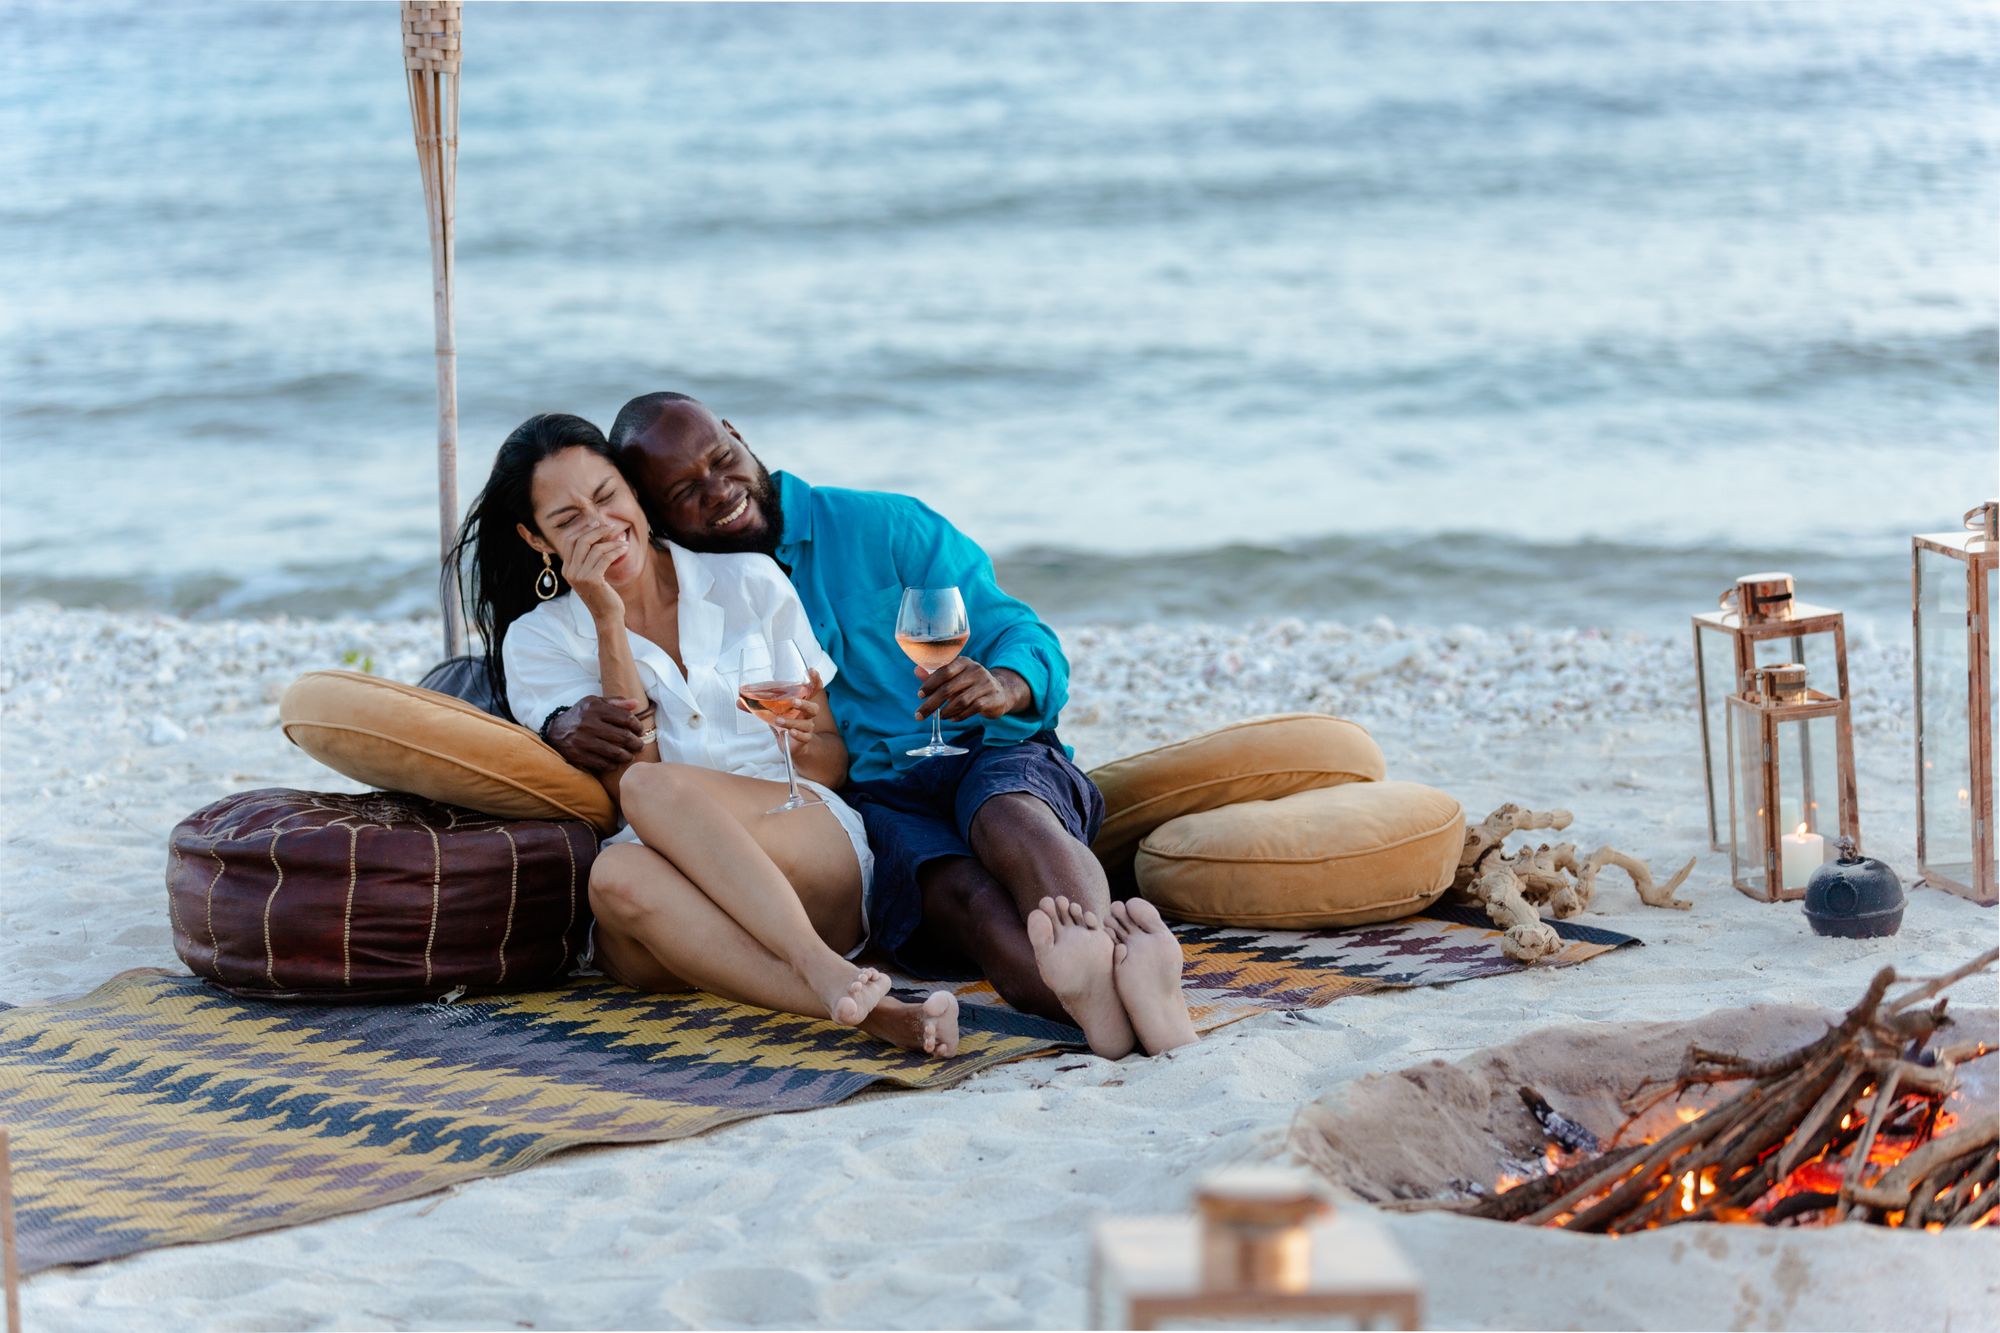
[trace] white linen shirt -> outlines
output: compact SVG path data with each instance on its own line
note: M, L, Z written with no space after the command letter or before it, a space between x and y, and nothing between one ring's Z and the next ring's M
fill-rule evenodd
M627 629L629 647L655 713L660 759L781 782L786 774L774 729L737 707L738 657L746 642L794 640L807 665L830 684L837 668L818 642L789 579L771 558L757 553L701 554L668 542L679 585L678 624L684 675L664 648ZM597 632L588 608L573 590L540 605L508 626L502 646L509 707L522 725L538 730L551 711L603 693Z

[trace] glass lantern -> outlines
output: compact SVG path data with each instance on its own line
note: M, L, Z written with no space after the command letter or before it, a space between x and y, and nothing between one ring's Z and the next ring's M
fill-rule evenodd
M1693 615L1695 662L1710 845L1712 850L1727 850L1722 838L1727 829L1726 782L1727 757L1720 748L1726 702L1749 672L1759 667L1793 663L1805 666L1817 682L1833 682L1833 698L1848 699L1848 677L1843 615L1838 611L1796 601L1793 576L1782 571L1743 575L1718 598L1718 610Z
M1964 531L1914 536L1912 563L1917 773L1917 873L1929 884L1988 906L2000 901L2000 866L1996 866L1993 756L1996 749L1994 611L1996 599L1996 566L2000 564L2000 502L1990 501L1966 513Z
M1739 891L1765 902L1804 898L1810 874L1833 855L1841 836L1860 842L1848 701L1807 688L1807 669L1798 663L1754 668L1746 674L1743 690L1726 700L1730 852L1733 884Z

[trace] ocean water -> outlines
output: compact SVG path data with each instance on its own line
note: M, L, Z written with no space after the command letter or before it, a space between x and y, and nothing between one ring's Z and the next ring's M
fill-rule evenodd
M1140 6L469 6L458 205L461 496L470 497L509 427L540 409L608 419L637 391L692 391L731 418L768 463L814 481L917 493L990 547L1007 581L1059 621L1260 615L1678 628L1741 571L1791 568L1804 595L1906 635L1908 533L1942 528L2000 487L1996 290L2000 290L2000 9L1948 4ZM393 4L3 4L0 26L0 596L196 614L419 614L434 605L436 518L429 261Z

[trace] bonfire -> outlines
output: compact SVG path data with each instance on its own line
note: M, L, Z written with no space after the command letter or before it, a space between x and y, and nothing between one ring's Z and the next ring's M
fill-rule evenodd
M1959 1081L1962 1068L1994 1053L1985 1042L1951 1042L1945 989L1995 963L1997 949L1941 977L1915 982L1891 999L1899 978L1892 968L1879 971L1858 1003L1824 1035L1777 1059L1756 1061L1691 1044L1673 1078L1642 1083L1625 1102L1630 1115L1606 1141L1562 1114L1531 1088L1520 1095L1548 1141L1539 1173L1515 1173L1466 1198L1422 1201L1417 1207L1450 1209L1472 1216L1612 1235L1694 1221L1808 1225L1846 1220L1929 1231L1986 1226L2000 1204L2000 1116L1991 1105L1974 1105ZM1716 1094L1705 1106L1684 1104L1696 1092Z

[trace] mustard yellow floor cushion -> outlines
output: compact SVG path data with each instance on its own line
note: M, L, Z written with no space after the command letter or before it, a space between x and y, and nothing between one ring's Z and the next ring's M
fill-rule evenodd
M342 671L321 671L304 674L287 689L280 702L280 725L286 737L316 759L348 777L388 791L405 792L490 815L518 819L582 819L604 835L616 830L619 822L607 793L595 778L569 764L534 733L447 695L365 674Z
M1138 849L1136 871L1139 888L1165 914L1198 923L1292 929L1361 925L1405 916L1429 905L1448 888L1463 848L1465 820L1462 806L1448 794L1410 782L1378 781L1319 788L1272 800L1250 801L1178 817L1151 831Z
M1129 865L1141 841L1159 825L1183 815L1246 801L1260 801L1347 783L1380 781L1385 775L1384 755L1372 737L1357 723L1321 714L1282 714L1247 720L1107 764L1089 773L1105 798L1106 814L1093 849L1109 871L1117 872Z

